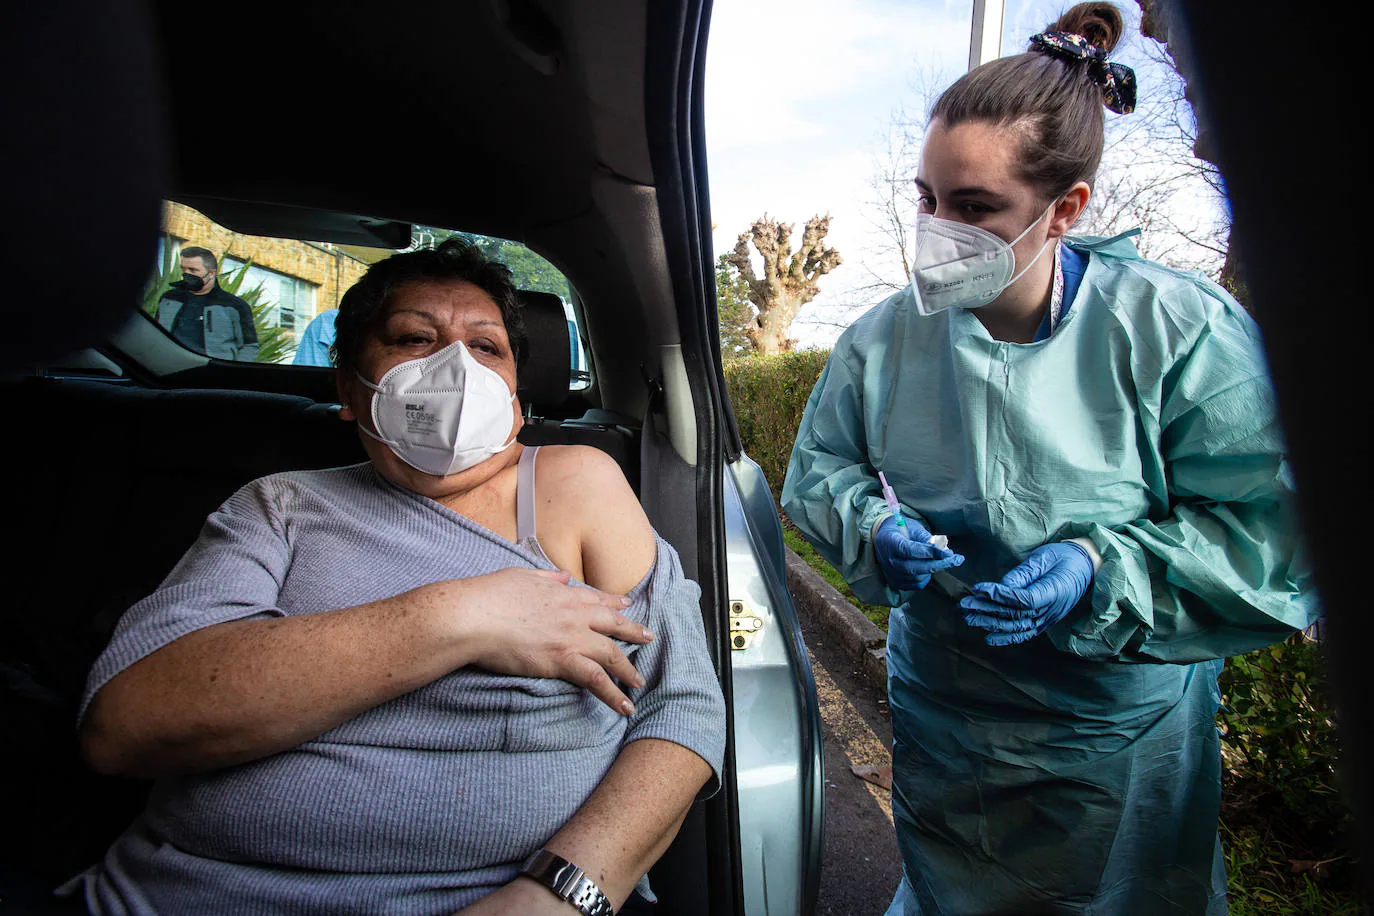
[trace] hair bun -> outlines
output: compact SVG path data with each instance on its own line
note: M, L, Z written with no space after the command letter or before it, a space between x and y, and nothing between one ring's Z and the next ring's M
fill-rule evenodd
M1107 2L1085 2L1074 5L1046 29L1080 35L1093 45L1109 53L1115 48L1124 31L1124 22L1122 14L1114 4Z

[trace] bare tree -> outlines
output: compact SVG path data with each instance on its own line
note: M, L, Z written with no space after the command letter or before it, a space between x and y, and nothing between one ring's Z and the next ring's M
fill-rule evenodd
M1183 77L1166 47L1159 43L1148 0L1142 4L1142 33L1147 39L1139 47L1156 77L1133 115L1108 120L1107 141L1089 209L1076 230L1086 234L1111 235L1136 226L1143 231L1137 243L1143 256L1180 268L1199 270L1215 277L1223 274L1229 228L1222 201L1224 197L1220 175L1215 165L1199 157L1197 124Z
M1186 144L1188 165L1205 181L1218 198L1225 199L1225 188L1219 168L1216 164L1211 140L1205 129L1205 112L1197 111L1194 99L1188 90L1188 81L1194 68L1191 61L1182 54L1176 55L1170 44L1170 23L1175 11L1175 4L1170 0L1137 0L1142 12L1141 33L1153 41L1148 43L1147 53L1165 66L1172 75L1172 101L1177 111L1174 121L1178 124L1182 141ZM1221 259L1218 281L1248 306L1248 297L1241 274L1241 261L1233 240L1229 217L1195 242L1219 254Z
M879 298L900 290L909 282L915 220L920 194L914 183L931 111L945 85L951 81L942 71L928 67L916 72L909 81L909 88L916 100L915 107L901 106L892 113L874 160L874 173L868 182L870 195L866 203L873 243L868 250L872 254L860 263L867 278L849 291L850 297L861 300Z
M899 290L907 284L911 268L910 257L913 251L912 234L919 195L913 181L918 167L920 150L925 135L926 121L924 114L913 115L900 108L891 118L884 141L884 148L875 161L875 172L868 182L870 195L866 203L873 242L866 257L860 264L866 279L851 290L852 295L883 296Z
M819 279L843 262L839 252L823 243L829 228L830 216L813 216L804 227L800 246L794 253L791 249L791 237L794 226L777 222L766 215L752 223L750 230L740 235L733 250L720 259L735 268L748 287L748 298L757 311L746 332L756 352L767 355L791 350L795 342L788 335L792 321L803 306L817 296ZM755 274L750 250L751 243L762 259L762 275Z

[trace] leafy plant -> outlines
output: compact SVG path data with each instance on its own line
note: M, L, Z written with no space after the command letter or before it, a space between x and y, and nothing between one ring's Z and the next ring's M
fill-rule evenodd
M722 254L717 261L715 275L719 333L722 358L728 360L747 355L755 351L754 343L748 336L747 329L755 322L755 310L748 298L748 285L739 272L727 259L727 255Z
M1248 311L1252 311L1252 298L1248 282L1242 278L1231 276L1223 276L1220 282L1221 286L1229 293Z
M158 305L162 298L168 291L172 283L180 279L179 258L176 259L172 244L163 244L161 262L155 268L145 285L142 297L141 309L151 317L156 318L158 311Z
M1318 645L1300 634L1285 642L1229 660L1219 680L1225 699L1219 718L1230 771L1249 781L1255 793L1275 796L1285 807L1306 809L1338 798L1335 769L1339 758L1337 738L1326 689L1325 668Z
M1228 660L1219 681L1224 700L1217 718L1221 732L1224 773L1222 825L1233 899L1250 906L1249 912L1348 913L1349 894L1358 886L1357 868L1348 853L1352 818L1341 792L1340 748L1321 645L1299 633L1287 641Z
M419 246L424 247L436 247L450 237L462 237L475 246L489 259L503 264L510 269L513 282L518 289L556 294L565 302L572 302L572 290L566 277L550 262L520 242L471 233L425 226L419 233Z
M289 329L270 324L276 309L276 304L265 298L262 283L247 290L243 290L252 261L250 259L231 271L221 273L219 280L222 289L246 301L252 313L259 344L259 350L255 361L261 363L284 363L293 355L295 350L295 336Z

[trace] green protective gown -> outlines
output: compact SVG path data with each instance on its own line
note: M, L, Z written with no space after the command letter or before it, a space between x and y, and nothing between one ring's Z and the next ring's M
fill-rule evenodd
M1050 338L1030 345L996 341L969 310L918 315L909 287L868 312L842 335L810 397L786 475L782 505L795 524L866 602L894 605L888 636L889 691L894 730L894 814L910 892L904 911L928 914L1041 913L1143 914L1225 912L1225 878L1215 834L1221 792L1216 677L1224 658L1281 640L1319 615L1299 548L1291 485L1257 327L1215 283L1140 259L1128 238L1065 240L1089 260L1073 305ZM886 585L869 539L876 523L888 515L877 472L882 470L907 512L967 557L953 572L968 583L999 579L1042 543L1078 536L1091 538L1103 560L1090 592L1064 620L1022 646L988 647L954 602L932 588L901 594Z

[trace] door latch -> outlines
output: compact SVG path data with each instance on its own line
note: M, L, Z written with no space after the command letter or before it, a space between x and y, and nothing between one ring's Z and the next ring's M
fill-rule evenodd
M754 636L762 630L764 623L763 619L749 611L753 610L744 601L731 599L730 604L730 612L729 616L731 639L731 647L733 651L743 650L748 648Z

